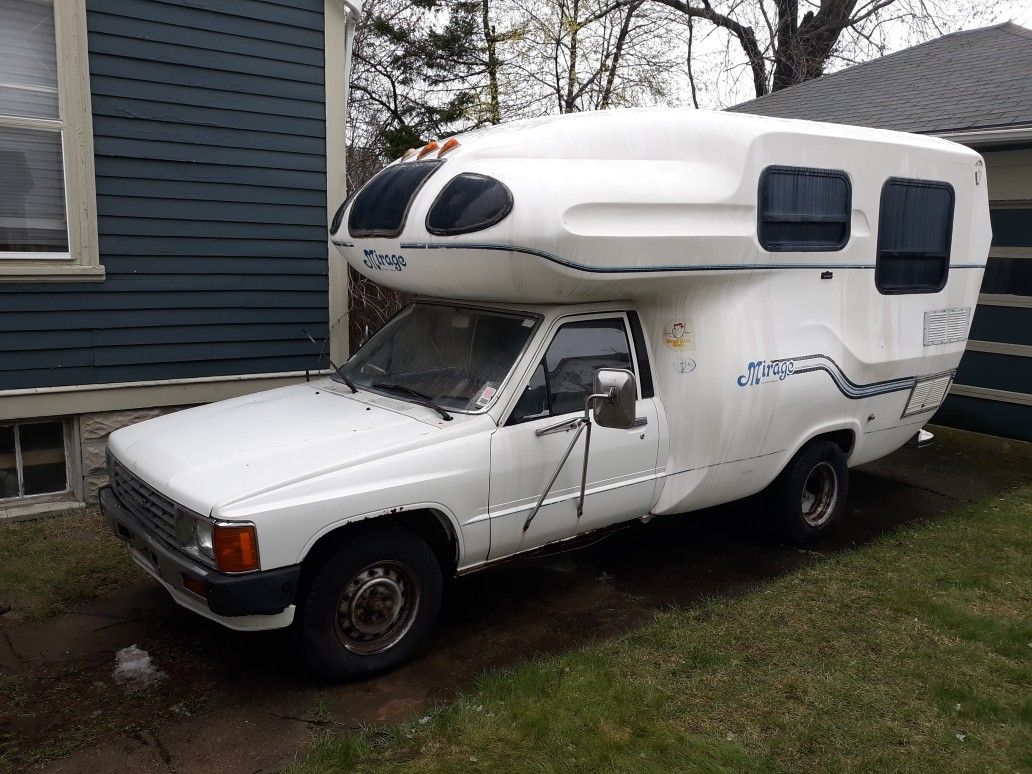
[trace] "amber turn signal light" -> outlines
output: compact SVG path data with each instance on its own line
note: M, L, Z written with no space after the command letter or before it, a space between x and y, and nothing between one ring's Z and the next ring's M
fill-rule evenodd
M217 525L213 528L213 546L217 567L224 572L244 572L259 569L258 551L255 527L251 525Z
M459 146L459 142L455 137L445 140L437 154L438 158L453 150Z
M187 575L186 573L182 573L182 579L183 587L201 597L206 597L206 589L203 580Z
M438 149L439 145L436 141L430 141L420 150L416 158L420 159Z

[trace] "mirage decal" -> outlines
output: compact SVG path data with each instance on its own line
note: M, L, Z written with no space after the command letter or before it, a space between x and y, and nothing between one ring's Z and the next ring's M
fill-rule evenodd
M911 376L864 384L859 384L852 381L831 357L820 353L770 361L761 360L748 362L743 373L737 376L736 382L739 387L746 387L778 381L783 381L790 376L816 372L823 372L829 376L837 388L847 399L860 399L899 391L912 389L916 383L916 377Z
M786 360L770 361L761 360L748 363L745 372L737 377L737 385L741 387L751 386L774 381L782 381L795 372L795 364L793 360Z
M363 252L364 259L363 264L371 269L387 271L392 270L401 271L407 266L405 256L398 254L387 254L379 253L372 249L365 249Z

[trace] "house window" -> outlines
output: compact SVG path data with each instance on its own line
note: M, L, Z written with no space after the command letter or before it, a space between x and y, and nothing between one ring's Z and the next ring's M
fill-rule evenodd
M19 281L103 277L97 251L95 188L84 0L0 0L0 145L0 280Z
M842 249L849 240L850 229L851 189L848 176L842 171L772 166L765 168L760 178L758 236L762 248L771 252L836 251Z
M954 202L954 190L948 183L894 178L887 181L882 190L878 230L878 245L875 276L876 287L882 294L923 293L939 292L945 285L949 268Z
M11 499L63 493L69 490L64 423L59 420L39 422L28 422L13 424L0 424L0 501Z

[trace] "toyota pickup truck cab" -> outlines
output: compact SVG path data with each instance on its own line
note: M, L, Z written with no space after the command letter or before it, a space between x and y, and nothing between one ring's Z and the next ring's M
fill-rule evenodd
M376 281L418 295L329 377L162 416L115 432L109 441L110 486L100 492L103 511L138 562L183 606L236 630L297 627L306 659L327 677L344 678L384 671L412 655L433 627L446 580L537 549L652 515L687 513L761 492L785 538L804 543L826 534L844 510L850 466L882 457L916 436L945 395L964 347L990 240L984 171L977 153L945 141L890 132L702 111L617 111L522 122L464 135L409 152L360 189L334 216L330 236L344 261Z

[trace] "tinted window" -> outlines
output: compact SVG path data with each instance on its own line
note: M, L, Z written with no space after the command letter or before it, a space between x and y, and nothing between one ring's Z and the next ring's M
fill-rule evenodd
M556 416L584 410L584 400L592 391L595 372L601 368L632 368L628 341L623 320L618 318L567 323L558 329L542 361L533 374L508 423L514 424L548 416Z
M506 217L512 209L513 201L511 193L505 185L496 179L481 174L463 173L453 178L440 192L427 214L426 227L429 232L436 235L451 235L467 233L480 230L496 224Z
M758 237L761 245L768 251L827 251L840 250L849 240L851 194L850 183L845 173L837 171L786 167L768 167L763 172L760 183Z
M348 222L349 233L353 236L396 236L402 230L411 201L421 186L442 162L438 161L419 161L398 164L388 167L366 184L359 192L350 211Z
M887 294L937 292L945 285L949 264L954 198L953 188L948 184L930 181L891 179L883 186L880 209L878 233L878 249L875 278L879 291Z

